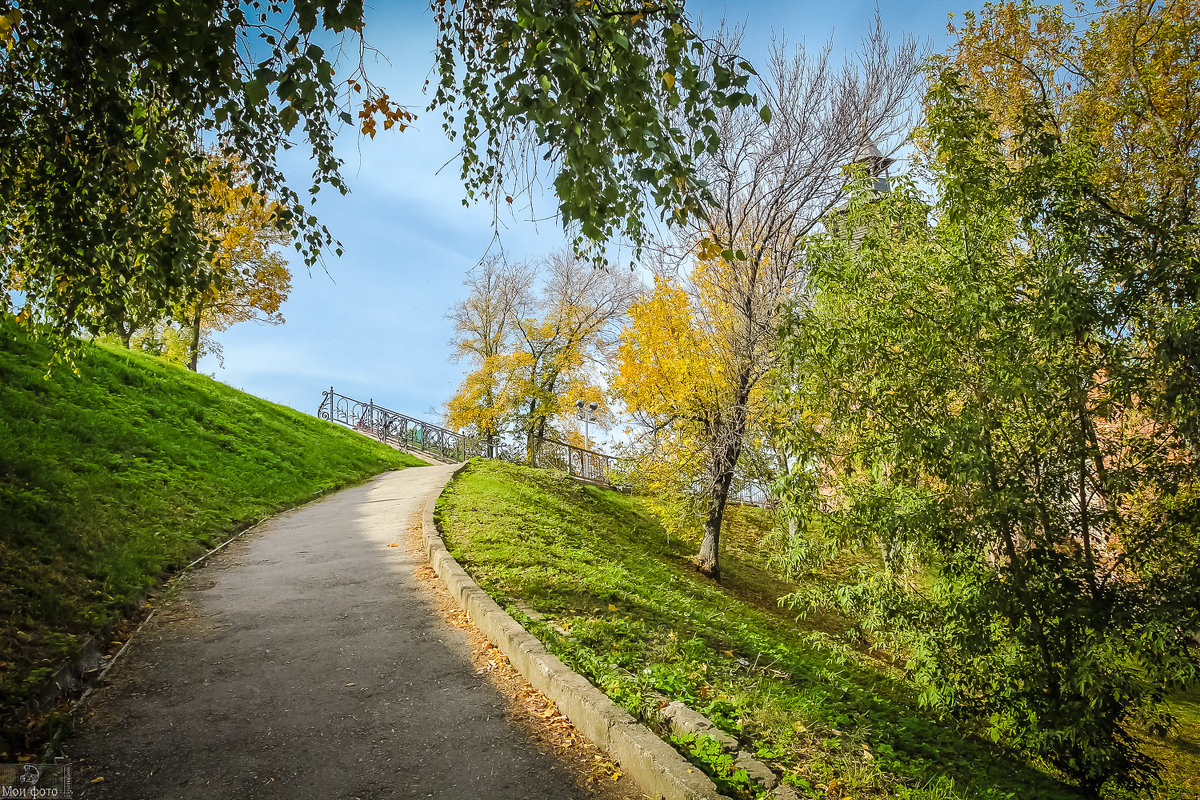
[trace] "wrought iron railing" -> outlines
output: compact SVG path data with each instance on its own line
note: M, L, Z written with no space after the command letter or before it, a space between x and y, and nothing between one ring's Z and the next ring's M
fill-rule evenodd
M543 438L539 440L535 457L535 465L540 467L560 469L581 480L606 485L610 484L611 467L617 459L611 456L556 440Z
M449 461L462 461L477 456L524 462L500 447L489 448L485 442L400 413L375 404L372 399L365 402L339 394L331 387L324 395L318 411L319 418L342 424L386 442L427 453ZM534 466L562 470L580 480L609 486L611 471L618 458L553 439L537 438L532 460Z
M761 486L751 484L730 492L728 502L765 508L775 508L779 503L771 491Z
M408 449L420 451L449 461L464 461L472 456L484 454L480 442L473 438L374 404L373 399L365 402L338 394L332 388L324 393L318 413L319 418L343 424L381 440Z

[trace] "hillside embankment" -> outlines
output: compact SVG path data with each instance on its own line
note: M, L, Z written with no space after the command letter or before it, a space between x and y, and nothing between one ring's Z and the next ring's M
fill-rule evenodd
M122 624L171 573L258 520L379 473L423 462L332 424L252 396L153 357L106 345L84 344L69 362L56 361L53 350L0 320L0 719L3 723L0 763L33 752L45 735L46 715L24 713L39 700L53 701L47 690L58 672L84 650L103 650Z

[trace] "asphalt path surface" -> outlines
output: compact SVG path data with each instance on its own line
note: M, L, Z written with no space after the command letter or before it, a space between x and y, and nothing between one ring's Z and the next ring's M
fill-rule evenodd
M435 466L398 471L275 518L220 552L185 579L181 592L158 610L90 701L66 749L75 766L76 797L126 800L300 798L443 798L452 799L585 798L579 775L508 717L508 699L472 664L467 632L448 624L418 580L419 553L405 541L426 503L433 502L454 467Z

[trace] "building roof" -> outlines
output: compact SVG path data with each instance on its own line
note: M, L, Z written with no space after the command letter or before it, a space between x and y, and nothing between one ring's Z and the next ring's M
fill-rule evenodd
M857 149L852 159L852 163L867 162L870 174L876 176L888 169L895 161L895 159L884 156L875 144L870 139L866 139Z

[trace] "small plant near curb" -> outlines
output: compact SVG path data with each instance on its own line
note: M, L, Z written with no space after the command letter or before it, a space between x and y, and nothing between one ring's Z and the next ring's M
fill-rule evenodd
M693 763L704 771L713 781L719 792L735 800L757 800L770 797L769 793L751 780L746 770L738 767L735 763L733 756L724 752L719 742L708 736L689 734L675 736L670 736L668 740Z

